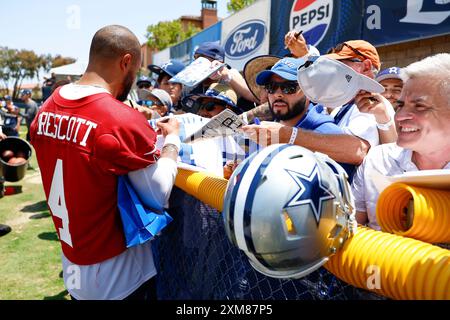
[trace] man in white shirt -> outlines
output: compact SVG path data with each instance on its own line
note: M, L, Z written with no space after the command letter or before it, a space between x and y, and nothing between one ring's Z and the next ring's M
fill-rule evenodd
M400 174L411 171L439 169L450 169L450 128L448 124L450 120L450 54L445 53L429 57L410 65L402 70L404 85L395 117L398 139L396 144L387 144L378 146L370 150L362 165L358 169L353 182L352 189L355 199L358 223L366 224L375 229L380 229L376 221L376 205L379 193L372 179L373 175L378 174L389 176Z
M335 115L335 122L350 133L370 144L369 147L373 147L379 144L394 142L397 138L393 119L393 106L380 94L376 94L365 92L361 92L354 100L343 106L340 109ZM379 56L375 47L369 43L363 40L350 40L342 43L331 49L327 57L338 60L350 67L357 72L373 79L380 68L381 64Z

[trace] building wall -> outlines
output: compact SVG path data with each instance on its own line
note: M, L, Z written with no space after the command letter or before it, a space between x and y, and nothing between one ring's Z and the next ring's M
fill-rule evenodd
M203 8L201 13L202 23L202 28L205 29L209 27L218 22L217 9L209 9Z
M188 29L189 25L192 25L198 28L203 29L203 21L197 17L190 17L184 16L180 18L183 30L185 31Z
M440 53L450 53L450 35L444 35L431 38L407 42L399 44L377 47L382 63L382 69L388 68L393 66L404 67L414 62L422 59L428 56Z
M152 64L152 60L153 54L154 53L156 52L149 47L148 47L147 43L145 43L141 45L141 67L144 68L148 68L146 67L150 64Z

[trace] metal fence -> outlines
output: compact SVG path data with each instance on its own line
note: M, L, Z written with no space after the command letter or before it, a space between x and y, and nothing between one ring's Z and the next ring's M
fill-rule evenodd
M170 200L171 208L169 212L174 220L155 241L155 261L158 269L157 286L159 299L164 300L292 300L296 299L311 300L385 299L372 293L355 288L341 281L326 270L322 268L306 277L296 280L284 280L267 277L254 270L250 265L245 255L230 243L226 235L221 213L175 187Z

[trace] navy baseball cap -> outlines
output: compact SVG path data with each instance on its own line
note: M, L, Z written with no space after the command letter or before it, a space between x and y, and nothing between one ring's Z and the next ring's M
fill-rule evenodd
M283 58L274 65L270 70L266 70L259 73L256 78L256 83L259 85L264 85L268 83L272 75L277 75L286 80L291 81L297 81L297 69L306 62L302 59L290 58Z
M152 83L151 79L145 76L141 76L136 83L138 86L143 83L149 83L147 84L152 85Z
M23 89L22 91L21 89L20 95L31 95L32 93L32 91L28 89Z
M221 62L224 62L225 58L225 52L223 47L217 42L203 42L197 49L194 53L194 57L196 55L200 55L208 57Z
M170 61L166 63L161 66L153 65L149 65L148 68L150 71L155 73L159 75L163 72L167 73L169 76L173 77L183 70L184 70L185 66L183 63L177 60L168 60Z
M383 70L378 73L375 80L379 82L386 79L398 79L402 80L400 75L401 69L402 68L397 67L393 66L395 67L388 68Z

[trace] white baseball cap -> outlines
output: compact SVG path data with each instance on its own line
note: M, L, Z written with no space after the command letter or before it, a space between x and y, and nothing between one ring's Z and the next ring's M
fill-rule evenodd
M297 79L300 87L307 98L313 102L318 103L326 107L331 109L342 106L352 100L362 90L373 93L379 93L384 92L384 87L374 80L353 70L352 68L337 60L331 59L325 56L319 57L312 57L304 64L298 68Z

